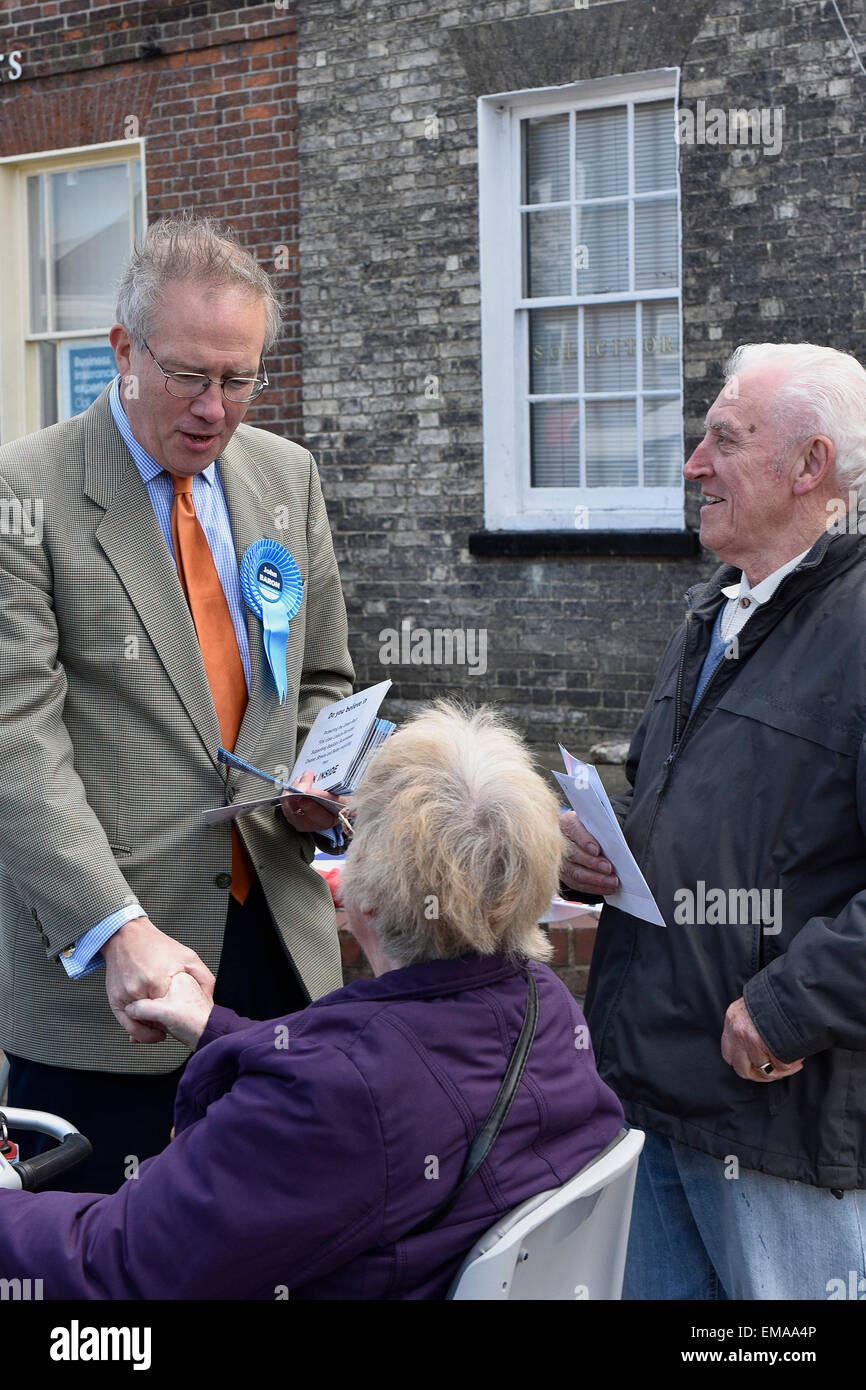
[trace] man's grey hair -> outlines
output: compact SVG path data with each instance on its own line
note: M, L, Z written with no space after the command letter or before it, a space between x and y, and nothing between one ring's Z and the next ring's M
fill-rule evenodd
M253 256L242 247L233 229L210 218L185 214L178 217L162 219L150 225L141 244L134 250L120 280L116 311L117 321L125 327L136 347L142 352L153 329L155 312L170 284L188 280L209 287L233 286L264 301L266 311L266 325L263 353L267 353L278 338L281 326L281 308L269 277Z
M398 965L464 955L501 953L513 960L548 960L552 948L536 922L557 889L563 843L556 796L538 775L523 741L486 708L472 712L441 700L406 723L374 756L355 798L356 832L347 856L342 882L344 902L373 909L372 923L385 954Z
M813 434L826 435L834 442L836 452L834 477L841 490L852 490L859 494L866 489L866 369L852 356L829 347L805 343L791 344L741 344L730 357L725 370L726 381L752 367L774 362L787 366L787 374L775 391L776 418L780 436L780 448L791 446Z

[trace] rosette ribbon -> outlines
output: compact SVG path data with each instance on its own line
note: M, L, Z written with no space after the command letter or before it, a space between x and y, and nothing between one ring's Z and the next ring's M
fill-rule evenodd
M251 610L262 622L265 653L274 678L280 703L286 702L287 694L286 652L290 620L300 608L303 595L303 582L296 561L285 548L273 540L262 539L250 546L244 554L240 574L244 597Z

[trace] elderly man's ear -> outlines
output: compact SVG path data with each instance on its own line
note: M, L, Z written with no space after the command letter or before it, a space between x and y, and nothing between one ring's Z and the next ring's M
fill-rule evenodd
M813 491L829 480L832 476L835 462L835 445L827 436L815 436L808 440L805 449L798 459L792 487L794 495L801 496Z

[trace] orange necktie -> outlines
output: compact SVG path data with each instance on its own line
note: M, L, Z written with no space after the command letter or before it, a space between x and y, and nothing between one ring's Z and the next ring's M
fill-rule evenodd
M204 530L196 515L192 498L192 478L170 475L174 488L174 500L171 513L171 529L178 574L192 615L219 724L222 744L229 752L234 749L248 699L245 676L230 612ZM231 895L240 903L245 902L255 873L236 828L232 823Z

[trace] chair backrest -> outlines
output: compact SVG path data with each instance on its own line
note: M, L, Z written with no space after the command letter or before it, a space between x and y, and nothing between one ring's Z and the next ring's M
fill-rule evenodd
M453 1300L619 1300L621 1293L637 1165L644 1141L643 1131L624 1128L602 1152L564 1185L525 1201L486 1232L467 1255L446 1297Z

